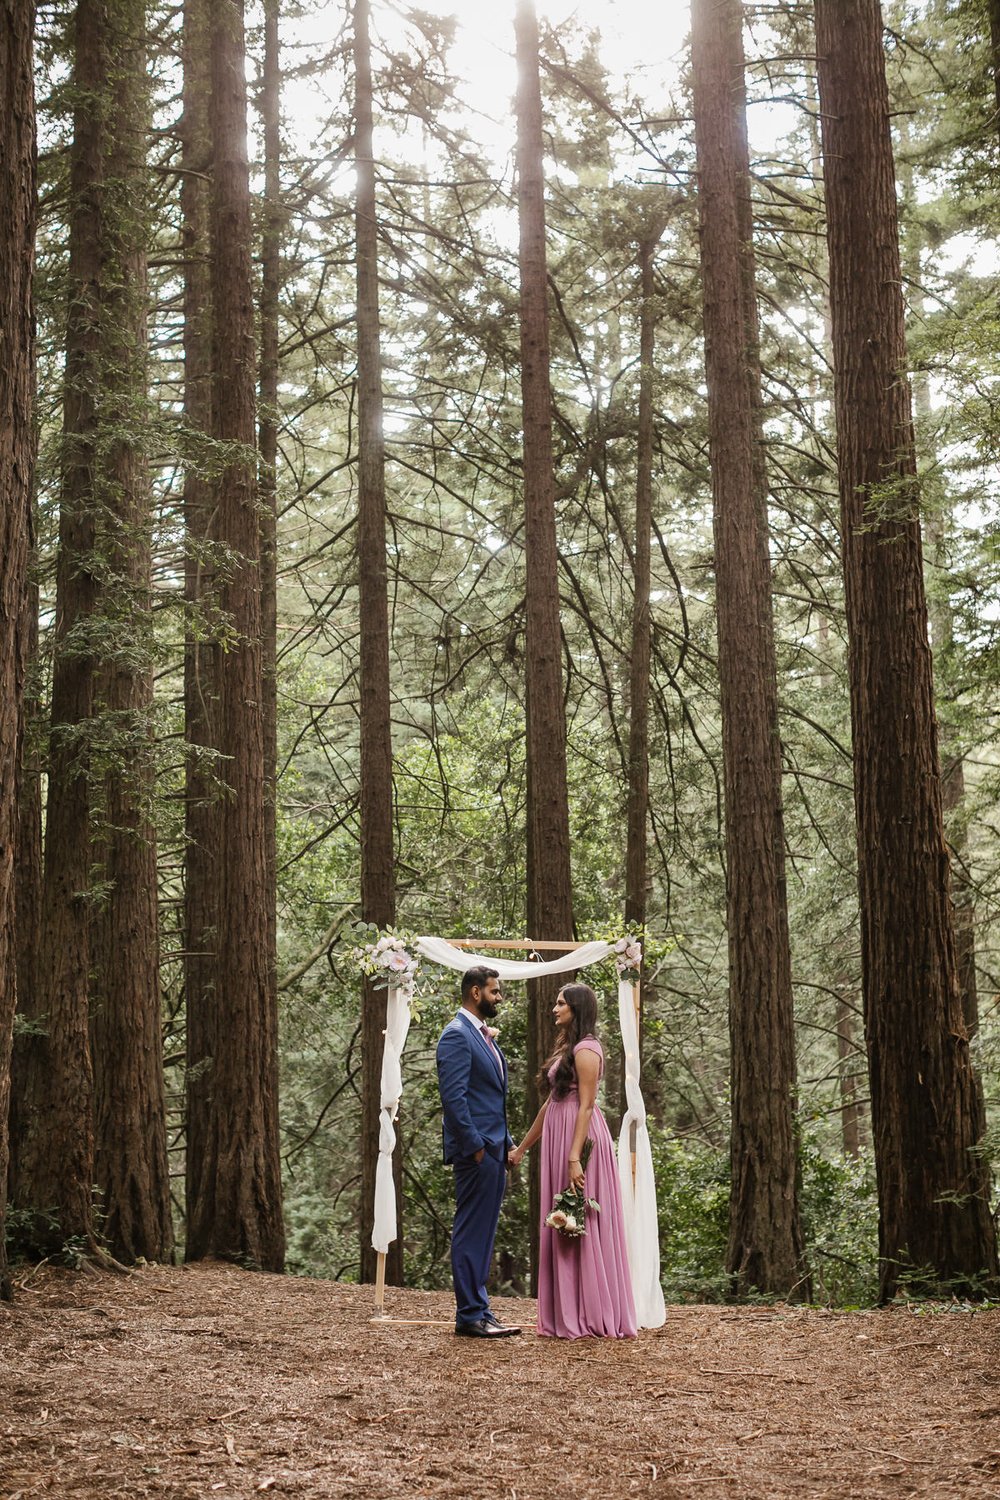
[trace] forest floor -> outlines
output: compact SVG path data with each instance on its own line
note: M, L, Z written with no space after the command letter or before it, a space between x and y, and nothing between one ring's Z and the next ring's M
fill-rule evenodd
M995 1497L1000 1495L1000 1311L903 1309L842 1313L786 1307L671 1306L665 1326L628 1341L538 1339L527 1326L522 1336L489 1343L453 1337L449 1295L388 1289L385 1310L397 1321L375 1322L371 1288L247 1273L227 1266L151 1267L125 1277L40 1270L20 1276L14 1306L0 1306L0 1498L18 1500L39 1496L246 1500L258 1494L388 1500L433 1497L473 1500L543 1500L556 1493L610 1500L633 1496L769 1500L773 1497ZM512 1299L494 1302L501 1319L529 1321L535 1304Z

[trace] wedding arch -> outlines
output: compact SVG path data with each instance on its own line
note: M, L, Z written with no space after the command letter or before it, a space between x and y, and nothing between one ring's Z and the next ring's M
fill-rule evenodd
M613 958L618 974L618 1013L624 1052L626 1109L619 1134L618 1161L627 1248L639 1327L660 1327L666 1319L661 1286L655 1180L645 1108L640 1087L640 1049L639 1045L641 945L632 937L581 943L522 939L444 939L427 935L408 940L388 933L371 946L354 951L368 973L383 977L388 987L387 1014L381 1073L379 1156L376 1175L372 1247L377 1253L376 1316L384 1316L386 1253L397 1235L396 1202L391 1163L396 1144L395 1124L402 1095L402 1055L410 1025L414 982L421 958L444 969L462 971L481 963L497 971L502 979L523 981L577 970ZM527 951L532 957L517 960L480 952L476 949ZM560 956L541 960L539 952L556 951Z

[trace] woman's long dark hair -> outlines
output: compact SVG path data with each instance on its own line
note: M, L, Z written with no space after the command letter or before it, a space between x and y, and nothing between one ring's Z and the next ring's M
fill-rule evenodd
M584 1036L595 1036L598 1005L596 993L587 984L573 983L563 987L560 993L571 1012L571 1019L562 1034L556 1049L546 1062L539 1077L539 1088L543 1095L547 1093L558 1099L567 1096L575 1077L574 1060L574 1047ZM556 1071L550 1085L548 1074L553 1064L557 1063Z

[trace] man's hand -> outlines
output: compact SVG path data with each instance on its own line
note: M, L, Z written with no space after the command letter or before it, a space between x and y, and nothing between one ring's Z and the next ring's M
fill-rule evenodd
M485 1148L483 1147L474 1153L474 1159L477 1164L481 1162L485 1153Z

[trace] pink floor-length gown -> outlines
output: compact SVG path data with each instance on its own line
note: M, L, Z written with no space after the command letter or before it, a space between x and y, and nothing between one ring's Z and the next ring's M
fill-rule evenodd
M617 1164L612 1138L600 1108L595 1105L589 1131L592 1147L585 1171L585 1195L600 1203L600 1213L587 1210L585 1235L569 1240L544 1223L555 1196L568 1186L567 1166L577 1119L579 1100L575 1076L568 1094L560 1099L551 1096L544 1120L541 1144L541 1224L537 1328L538 1335L573 1339L588 1336L633 1337L638 1332L627 1256ZM585 1048L598 1054L602 1078L605 1064L600 1043L593 1037L585 1037L574 1047L574 1055Z

